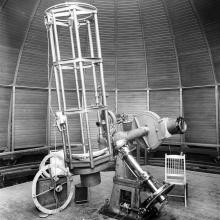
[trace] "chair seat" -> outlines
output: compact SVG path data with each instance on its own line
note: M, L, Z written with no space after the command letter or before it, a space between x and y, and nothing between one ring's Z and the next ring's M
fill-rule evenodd
M173 179L168 179L164 182L177 185L186 185L186 181L185 183L184 179L178 179L180 180L176 179L175 180Z
M166 182L177 185L185 185L186 183L186 182L183 175L179 174L170 174L166 176L166 178L165 182Z

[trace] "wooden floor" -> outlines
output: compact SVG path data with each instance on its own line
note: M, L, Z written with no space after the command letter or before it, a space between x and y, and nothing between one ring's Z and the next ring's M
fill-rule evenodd
M183 200L169 199L169 203L165 206L160 216L155 219L164 220L220 220L220 175L203 173L188 171L187 176L189 187L188 207L184 209L184 204ZM37 210L36 210L31 197L31 182L21 184L6 188L0 189L0 220L24 220L41 219ZM46 217L49 220L100 220L107 219L105 220L113 219L98 214L98 210L104 203L105 199L110 197L112 186L112 179L114 175L114 172L102 172L102 182L101 184L90 189L90 202L82 205L76 205L73 201L69 207L60 213ZM148 169L154 177L159 179L162 182L164 178L164 169L160 167L146 166L143 169ZM77 175L74 182L78 183L80 181Z

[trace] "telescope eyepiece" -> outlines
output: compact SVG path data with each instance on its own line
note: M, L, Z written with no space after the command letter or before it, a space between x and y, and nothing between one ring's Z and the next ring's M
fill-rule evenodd
M167 129L171 135L178 134L183 134L185 133L187 129L187 125L183 117L179 116L176 120L174 119L169 118L167 122Z
M176 128L178 129L178 133L180 134L184 134L185 133L187 129L187 125L183 117L179 116L176 120Z

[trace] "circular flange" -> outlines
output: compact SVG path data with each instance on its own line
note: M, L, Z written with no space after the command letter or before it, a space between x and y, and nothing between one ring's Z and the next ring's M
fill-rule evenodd
M146 127L146 125L149 129L149 132L147 136L144 136L144 138L147 143L146 143L150 149L154 149L158 147L162 142L162 141L159 137L159 131L160 125L159 123L161 119L160 118L156 113L150 111L146 111L142 113L134 116L134 127Z
M148 203L141 208L140 208L139 212L140 210L140 216L145 217L147 216L145 216L148 212L149 214L149 211L153 209L155 204L158 202L158 197L162 195L165 196L166 196L168 192L169 194L169 191L175 186L172 184L165 184L162 186L154 193L152 195L149 199ZM164 205L166 200L166 199L160 204Z
M173 189L174 185L172 184L165 184L162 186L154 193L152 198L145 208L146 209L147 209L151 206L157 202L158 197L162 195L166 195Z

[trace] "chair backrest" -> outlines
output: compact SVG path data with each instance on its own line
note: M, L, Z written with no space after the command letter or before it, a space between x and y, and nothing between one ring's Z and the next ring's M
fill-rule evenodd
M185 155L169 155L165 154L165 182L169 182L175 184L185 184L186 182L186 170Z

